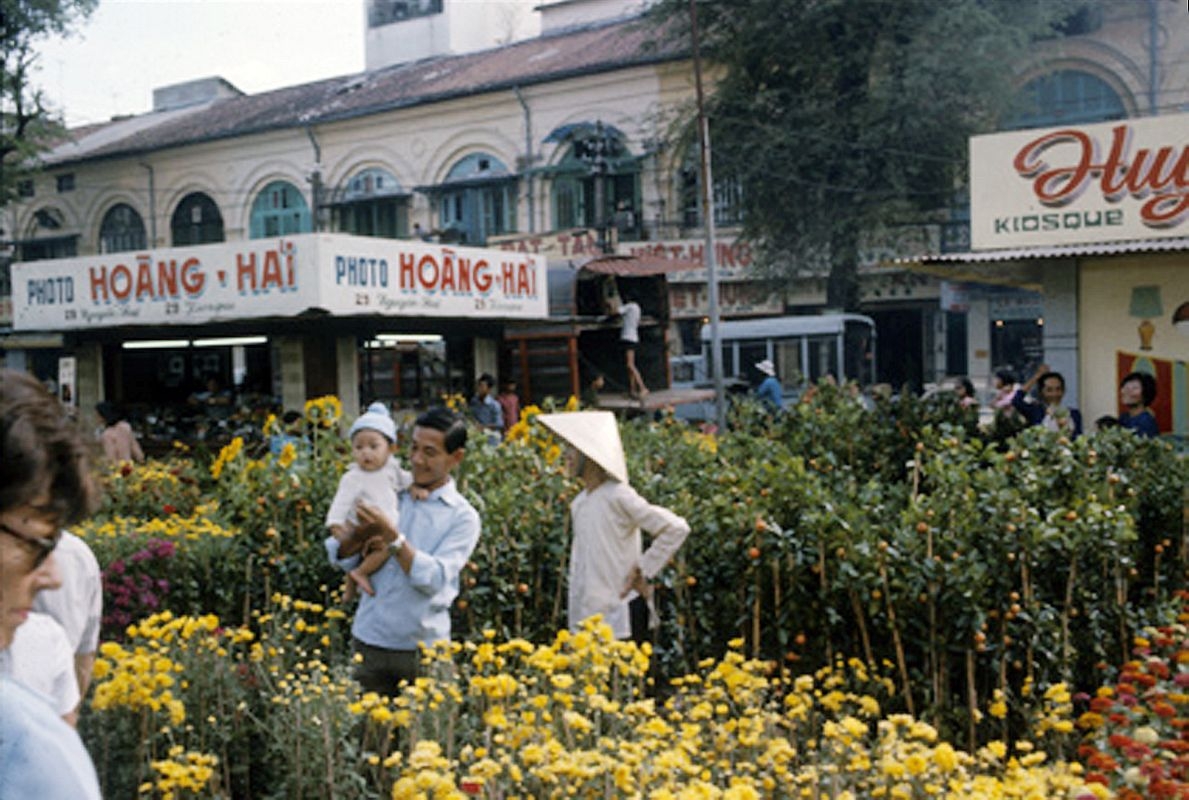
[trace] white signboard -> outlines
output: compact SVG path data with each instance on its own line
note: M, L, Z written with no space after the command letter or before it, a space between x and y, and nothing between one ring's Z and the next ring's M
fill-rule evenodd
M331 234L308 234L289 237L138 252L99 255L12 265L14 330L57 330L135 325L192 324L225 320L294 315L314 307L341 315L361 314L442 317L543 318L548 315L545 259L500 251Z
M1094 124L1009 132L973 137L970 141L972 247L976 250L1041 245L1078 244L1107 241L1180 237L1189 234L1189 113Z
M328 234L320 244L318 280L319 306L337 315L368 314L411 316L532 319L548 317L547 262L543 256L515 252Z

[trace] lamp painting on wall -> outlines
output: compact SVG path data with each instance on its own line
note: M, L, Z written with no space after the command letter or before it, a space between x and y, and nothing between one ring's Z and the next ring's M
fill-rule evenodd
M1162 316L1163 310L1159 286L1136 286L1132 288L1130 307L1130 316L1142 319L1137 329L1140 341L1140 349L1145 351L1152 350L1152 340L1156 329L1151 319Z

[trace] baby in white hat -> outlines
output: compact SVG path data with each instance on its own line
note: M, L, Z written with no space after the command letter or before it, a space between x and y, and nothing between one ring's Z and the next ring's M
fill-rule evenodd
M360 502L374 506L392 521L392 531L399 530L398 492L407 488L416 499L424 499L429 492L413 485L412 474L401 468L394 454L396 446L396 426L386 405L376 401L352 424L348 434L351 442L354 462L343 475L326 516L326 525L337 537L344 527L357 525L356 508ZM364 544L362 562L347 574L344 585L344 599L353 600L357 593L356 585L369 594L375 594L369 576L381 568L390 556L387 542L377 535Z

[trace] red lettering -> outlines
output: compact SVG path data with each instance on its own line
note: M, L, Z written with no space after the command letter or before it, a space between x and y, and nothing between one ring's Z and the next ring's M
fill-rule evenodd
M489 263L485 260L480 260L474 265L473 274L473 281L476 290L484 294L490 292L492 285L492 277L489 272Z
M106 267L101 266L97 268L92 266L89 270L89 277L90 291L92 302L99 302L101 294L103 302L110 302L107 283L107 272Z
M292 242L284 242L282 246L285 252L286 274L289 288L296 287L295 267L294 262L294 246Z
M1036 176L1033 185L1033 192L1041 202L1050 206L1061 206L1073 201L1084 191L1090 174L1094 148L1092 140L1084 132L1076 130L1062 130L1045 135L1021 149L1014 161L1015 170L1023 177ZM1081 154L1075 166L1049 169L1047 163L1041 159L1041 154L1050 147L1062 143L1072 143L1080 145Z
M127 266L121 264L112 268L109 279L111 292L115 299L122 301L126 301L131 294L133 282L131 271Z
M178 280L176 262L172 260L158 262L157 267L157 278L160 292L163 296L176 297L178 294ZM143 258L150 258L147 255Z
M265 253L263 260L263 270L261 278L261 289L263 290L271 287L282 288L283 284L279 255L276 251L270 250Z
M255 292L257 289L256 270L256 260L255 253L248 253L245 260L245 254L236 253L236 272L237 288L240 293L245 292L245 277L251 291Z
M441 283L440 287L442 291L455 290L455 262L450 251L446 251L442 266L441 279Z
M1155 228L1172 228L1189 218L1189 193L1183 193L1179 195L1161 195L1153 198L1143 205L1140 212L1145 224Z
M401 289L408 289L413 287L415 283L416 255L412 253L401 252L398 254L399 268L399 275L398 282Z
M460 258L457 263L457 288L459 292L467 293L471 291L471 277L472 267L470 259L466 259Z
M200 295L204 289L206 276L201 269L201 262L194 256L182 263L181 272L181 284L184 291L191 296Z
M137 300L142 300L145 295L152 299L155 293L152 279L151 262L143 259L138 259L136 281L135 296Z
M1128 163L1127 154L1132 137L1131 128L1125 124L1112 128L1110 149L1105 160L1098 164L1097 142L1080 130L1066 129L1047 134L1023 146L1013 161L1013 166L1022 177L1033 178L1033 192L1042 204L1052 207L1065 206L1081 196L1097 176L1104 200L1115 203L1128 194L1138 200L1154 195L1140 208L1140 217L1148 227L1174 227L1189 215L1189 146L1182 146L1179 152L1171 145L1154 150L1140 149ZM1073 144L1078 148L1074 165L1051 167L1042 155L1050 148L1059 144Z
M432 289L436 287L439 279L439 265L432 255L427 254L423 256L418 264L417 278L423 288Z

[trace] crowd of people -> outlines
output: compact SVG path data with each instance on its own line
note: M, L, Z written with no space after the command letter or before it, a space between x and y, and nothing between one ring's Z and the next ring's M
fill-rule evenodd
M1029 378L1019 384L1014 372L1008 369L997 370L992 377L993 393L989 400L988 410L996 422L1016 423L1022 426L1038 426L1076 438L1086 432L1080 410L1065 404L1066 385L1064 375L1041 363ZM1118 426L1144 437L1155 437L1161 434L1152 406L1157 396L1158 386L1154 375L1135 370L1124 377L1119 386L1119 405L1122 410L1119 416L1105 415L1094 421L1097 430ZM784 390L773 362L769 358L753 364L761 379L754 389L754 399L773 412L781 412L785 407ZM977 390L969 377L958 377L943 388L954 393L960 407L977 411L981 406ZM798 399L802 402L811 402L818 388L811 385ZM858 391L857 384L851 384L852 391Z

